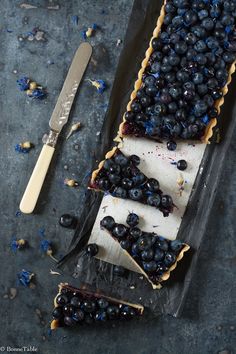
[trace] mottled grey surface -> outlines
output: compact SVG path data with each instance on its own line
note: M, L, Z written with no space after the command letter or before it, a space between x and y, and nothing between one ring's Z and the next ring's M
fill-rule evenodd
M96 147L96 133L100 131L115 72L122 46L116 47L117 38L123 40L133 0L105 0L31 1L30 3L41 7L36 9L23 9L18 6L25 1L0 0L0 56L1 166L1 247L1 269L0 276L1 316L0 347L19 347L33 345L42 353L67 353L138 354L191 353L195 354L216 353L224 349L233 354L236 347L236 287L235 282L236 250L235 231L236 151L234 142L226 159L220 185L210 219L198 266L182 318L161 317L157 320L144 318L137 322L116 324L114 328L107 326L85 328L75 331L61 329L49 336L47 331L52 303L57 287L57 283L68 278L49 275L49 269L55 269L53 261L48 256L43 256L39 248L40 238L38 230L45 227L45 236L52 241L56 249L55 258L65 254L73 235L73 231L61 229L58 225L58 218L65 211L79 216L85 196L85 175L91 168L91 158ZM48 129L48 122L74 52L81 42L81 30L95 22L102 27L90 41L94 47L93 57L86 74L86 78L103 78L110 87L103 95L99 95L85 80L82 85L68 125L63 134L35 214L26 216L15 217L20 199L41 148L41 137ZM49 94L45 101L33 101L16 88L16 79L22 75L27 75L47 88ZM32 289L17 286L16 273L23 268L29 269L36 274L36 288ZM16 254L11 251L9 246L13 236L29 239L30 249ZM30 31L36 26L45 32L46 41L19 41L18 37ZM35 149L26 155L17 154L14 150L14 144L30 139L35 145ZM80 120L84 128L67 141L64 139L71 123ZM75 178L81 184L77 190L63 186L63 178ZM14 300L4 298L11 287L17 288L17 295ZM47 5L60 5L60 10L47 10ZM78 15L79 19L77 27L72 20L72 15ZM63 169L66 164L69 170Z

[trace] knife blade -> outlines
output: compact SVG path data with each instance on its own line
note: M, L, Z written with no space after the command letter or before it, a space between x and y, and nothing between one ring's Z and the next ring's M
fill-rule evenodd
M54 153L58 137L64 125L67 123L73 102L84 73L89 62L92 52L92 46L88 43L82 43L77 50L75 54L56 104L51 116L49 123L50 130L49 134L44 137L44 144L29 181L20 203L20 210L24 213L28 214L32 213L35 207L44 181L52 158Z

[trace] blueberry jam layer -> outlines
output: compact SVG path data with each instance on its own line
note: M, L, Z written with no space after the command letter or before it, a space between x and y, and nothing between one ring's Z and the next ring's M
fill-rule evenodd
M135 305L124 302L98 294L87 291L82 289L78 289L61 283L59 293L55 299L55 307L52 313L53 320L57 322L57 327L66 326L73 326L85 324L91 324L95 322L104 322L108 320L131 319L142 314L144 308L140 305Z
M166 0L164 7L164 18L158 36L152 39L150 48L152 52L143 73L140 87L136 92L136 96L131 103L129 109L125 114L121 130L122 135L133 135L139 137L147 137L153 139L164 138L201 139L204 135L209 122L218 116L219 110L219 101L225 93L223 89L226 85L231 68L236 59L236 2L219 0Z
M157 208L162 211L164 216L168 216L173 210L173 202L171 196L162 194L164 193L160 189L159 182L153 178L149 178L142 173L137 166L140 164L140 158L136 155L126 156L117 148L111 158L105 159L103 166L99 170L95 177L90 184L90 188L98 189L108 193L117 198L129 199L143 203Z
M144 232L138 227L139 219L138 214L130 213L127 218L126 222L128 226L116 223L113 217L109 216L103 218L100 223L101 229L106 229L115 240L119 242L120 246L126 251L143 271L152 284L158 284L169 277L167 274L175 268L176 262L182 258L182 254L189 249L189 246L178 240L171 241L160 236L154 233Z

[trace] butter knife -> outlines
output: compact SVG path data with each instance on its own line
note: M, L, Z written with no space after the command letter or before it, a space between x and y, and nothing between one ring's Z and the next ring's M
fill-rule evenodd
M92 52L92 46L88 43L82 43L77 50L73 59L66 78L56 104L49 122L50 131L44 140L44 144L38 159L20 203L20 209L23 213L28 214L32 213L35 207L42 187L51 161L54 153L58 137L64 125L67 123L72 105L78 88L90 59Z

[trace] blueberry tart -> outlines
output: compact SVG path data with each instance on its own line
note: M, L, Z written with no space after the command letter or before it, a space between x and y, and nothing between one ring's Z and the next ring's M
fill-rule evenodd
M224 101L224 97L228 91L228 86L231 81L231 77L235 70L236 50L236 2L219 0L215 1L183 0L166 0L163 6L143 61L127 109L120 126L118 136L115 140L125 136L144 137L157 140L164 139L194 139L207 143L213 134L213 128L217 123L217 118L220 112L220 108Z
M132 213L128 215L126 222L128 226L116 223L113 217L107 216L102 219L100 223L101 228L106 230L119 244L136 265L139 270L147 279L151 284L154 289L160 289L161 285L160 283L166 280L170 277L170 272L174 270L177 266L177 262L183 258L185 252L189 250L189 246L179 240L169 240L157 235L157 234L142 231L138 226L139 218L136 214Z
M110 320L128 320L141 316L145 308L138 304L133 304L120 300L103 295L99 293L94 293L88 290L75 288L65 283L61 283L59 286L59 291L54 300L54 309L52 313L53 320L51 322L51 329L55 329L59 327L70 327L79 325L90 324L97 322L104 322Z
M104 160L99 164L99 168L93 172L89 187L89 188L102 191L110 194L115 197L137 201L150 206L155 207L161 211L164 216L168 216L173 210L174 205L171 196L163 194L160 188L159 183L155 178L149 178L142 173L138 167L141 159L136 155L125 156L117 147L107 153Z

